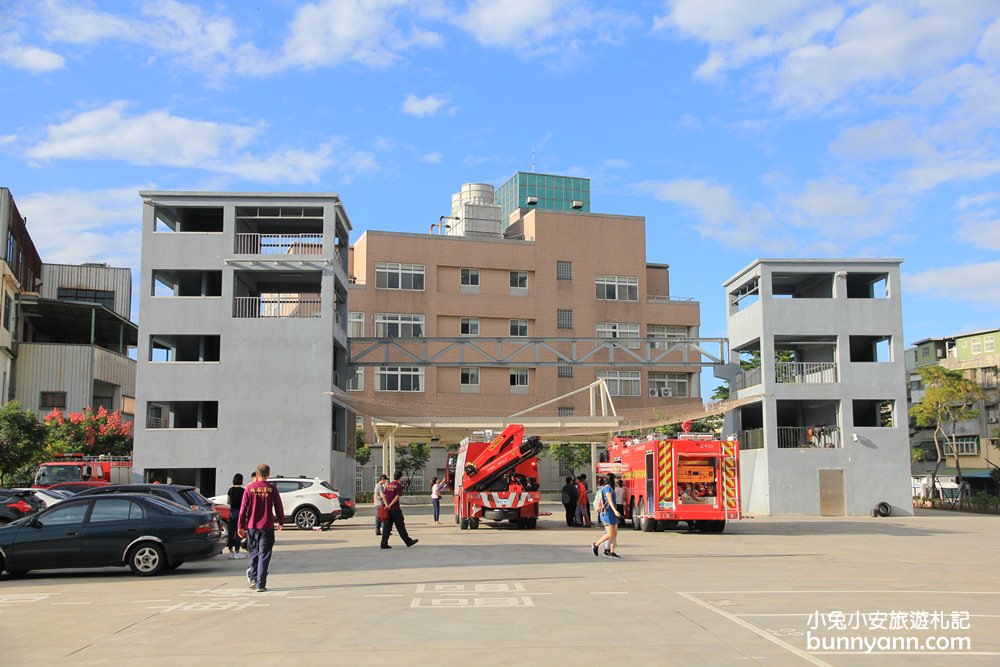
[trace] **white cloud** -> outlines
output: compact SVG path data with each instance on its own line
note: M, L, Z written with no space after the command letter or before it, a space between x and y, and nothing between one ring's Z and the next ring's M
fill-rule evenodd
M128 103L118 101L97 109L78 113L62 123L48 126L46 138L26 151L29 158L43 162L59 159L112 159L139 165L162 165L206 170L263 182L314 182L319 180L324 170L339 163L333 156L336 147L341 171L346 174L371 173L374 161L372 157L361 159L338 138L310 149L279 148L266 155L255 155L244 150L261 132L262 126L244 126L189 119L161 110L131 116L127 114Z
M0 49L0 63L5 64L13 68L24 70L34 73L38 73L56 70L62 68L65 63L63 57L54 52L31 46L26 46L19 44L16 36L11 34L0 34L0 40L6 44Z
M428 164L438 164L442 162L443 158L443 154L439 152L430 152L418 156L419 161Z
M974 219L963 222L958 231L958 238L977 247L990 250L1000 250L1000 217Z
M638 184L637 189L648 193L659 200L674 203L690 210L701 222L695 227L702 236L715 240L729 247L752 248L782 254L805 250L800 244L797 248L792 239L778 228L773 215L766 207L756 204L747 208L741 205L726 187L695 179L677 179L665 182L650 181Z
M934 156L935 150L932 144L918 133L909 119L901 118L873 121L873 122L848 128L843 131L831 142L829 149L832 154L839 158L865 162L888 158L930 158Z
M466 11L453 19L454 24L471 34L478 43L486 47L511 49L525 57L551 56L553 60L548 64L560 64L572 58L587 45L604 42L613 43L620 42L625 31L640 24L632 14L607 10L595 11L582 3L563 0L473 0Z
M996 306L996 285L1000 283L1000 260L990 262L974 263L958 266L936 268L917 273L904 275L904 292L915 292L925 294L931 297L949 301L961 301L978 302L990 306Z
M436 96L432 94L420 98L413 94L408 94L405 98L402 107L402 112L410 115L419 116L427 116L436 114L447 102L446 98Z
M17 140L17 135L13 134L9 134L5 135L0 135L0 145L5 145L13 143Z
M42 259L47 262L76 264L91 261L99 261L135 269L139 266L139 255L142 205L137 192L146 186L138 185L134 187L84 191L69 190L51 193L35 193L17 196L18 208L28 221L28 229Z

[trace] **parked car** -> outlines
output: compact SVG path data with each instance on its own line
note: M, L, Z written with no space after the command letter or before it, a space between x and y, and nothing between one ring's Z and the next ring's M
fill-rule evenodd
M6 524L36 513L45 508L45 504L33 494L31 490L6 490L0 489L0 525Z
M352 499L340 497L341 511L341 515L337 518L340 520L346 520L354 517L356 512L355 501Z
M65 491L36 488L22 488L14 490L21 491L25 491L33 494L33 496L42 502L45 508L74 495Z
M103 482L95 482L79 481L77 482L65 482L57 483L47 487L48 490L63 491L72 495L82 491L97 487L107 486L107 484Z
M76 494L77 497L108 494L135 493L151 494L174 502L182 506L197 510L214 511L213 503L204 497L195 486L172 484L126 484L104 485L83 490Z
M147 494L108 494L102 495L75 496L40 512L0 527L0 574L5 570L12 575L23 575L31 570L90 567L128 566L136 576L149 576L177 567L187 561L211 558L222 551L222 533L218 517L214 512L189 509L159 497Z
M302 530L310 530L318 526L329 525L342 516L342 506L338 492L327 481L317 478L296 478L276 477L267 479L279 490L285 516L284 523L293 523ZM224 511L227 518L229 513L228 498L225 494L210 499L222 516Z

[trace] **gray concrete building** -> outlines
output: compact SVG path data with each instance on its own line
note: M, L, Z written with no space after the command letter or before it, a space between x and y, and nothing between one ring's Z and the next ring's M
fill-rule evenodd
M726 415L726 432L738 434L740 443L743 509L751 515L865 515L882 502L890 504L893 514L912 514L899 266L901 259L758 259L726 281L731 359L760 360L760 364L737 375L731 383L732 397L754 399Z
M345 492L354 487L354 415L329 395L335 387L344 388L347 363L347 252L351 224L337 194L166 192L140 192L143 201L137 403L134 478L197 484L208 496L225 491L237 471L247 475L258 463L269 463L273 474L319 476Z

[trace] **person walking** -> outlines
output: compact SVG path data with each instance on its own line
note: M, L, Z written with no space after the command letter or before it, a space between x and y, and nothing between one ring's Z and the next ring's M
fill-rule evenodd
M240 552L241 544L241 540L238 529L240 513L244 494L244 490L243 483L244 479L242 473L238 473L234 475L232 482L233 486L229 489L227 494L230 511L228 521L227 545L229 550L228 559L240 559L246 556Z
M247 537L249 552L249 566L247 570L247 577L250 588L255 588L257 592L265 592L270 562L275 541L275 532L282 530L284 516L282 503L277 488L267 481L270 474L270 467L266 464L260 464L256 471L257 480L246 487L240 513L238 534L242 537Z
M400 501L404 491L403 484L399 481L403 475L402 471L396 471L393 476L393 481L388 484L384 493L385 505L389 512L389 519L383 523L380 549L389 549L392 547L387 543L394 527L408 548L418 543L418 539L411 539L406 529L403 515L400 505Z
M565 478L565 484L562 488L561 493L561 500L565 509L567 526L571 527L575 526L575 518L578 494L578 489L571 475Z
M601 544L608 543L604 551L604 555L610 558L621 558L616 552L618 525L621 515L615 504L615 476L612 472L607 475L607 483L596 491L601 497L601 504L600 518L605 527L605 535L596 542L591 545L595 557L599 555L599 548Z
M620 517L624 515L624 499L625 491L622 478L617 478L617 485L614 490L615 494L615 505Z
M385 505L385 494L388 478L385 474L379 476L373 491L373 500L375 512L375 535L382 535L382 522L379 518L379 508Z
M439 482L437 477L432 478L431 493L431 500L433 508L434 524L436 525L440 525L440 510L441 494L443 490L447 486L443 481Z

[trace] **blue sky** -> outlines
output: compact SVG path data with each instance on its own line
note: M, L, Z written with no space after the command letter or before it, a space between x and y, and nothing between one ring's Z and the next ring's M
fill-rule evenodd
M902 257L905 341L994 327L1000 323L1000 4L994 0L911 1L737 0L616 1L579 0L360 0L235 2L0 0L0 150L4 155L0 183L11 188L45 262L107 261L139 271L139 189L339 192L359 236L366 229L426 232L450 207L450 196L465 182L501 183L518 169L535 171L591 177L593 211L646 216L649 261L671 264L673 293L702 302L702 336L725 336L724 280L758 257Z

